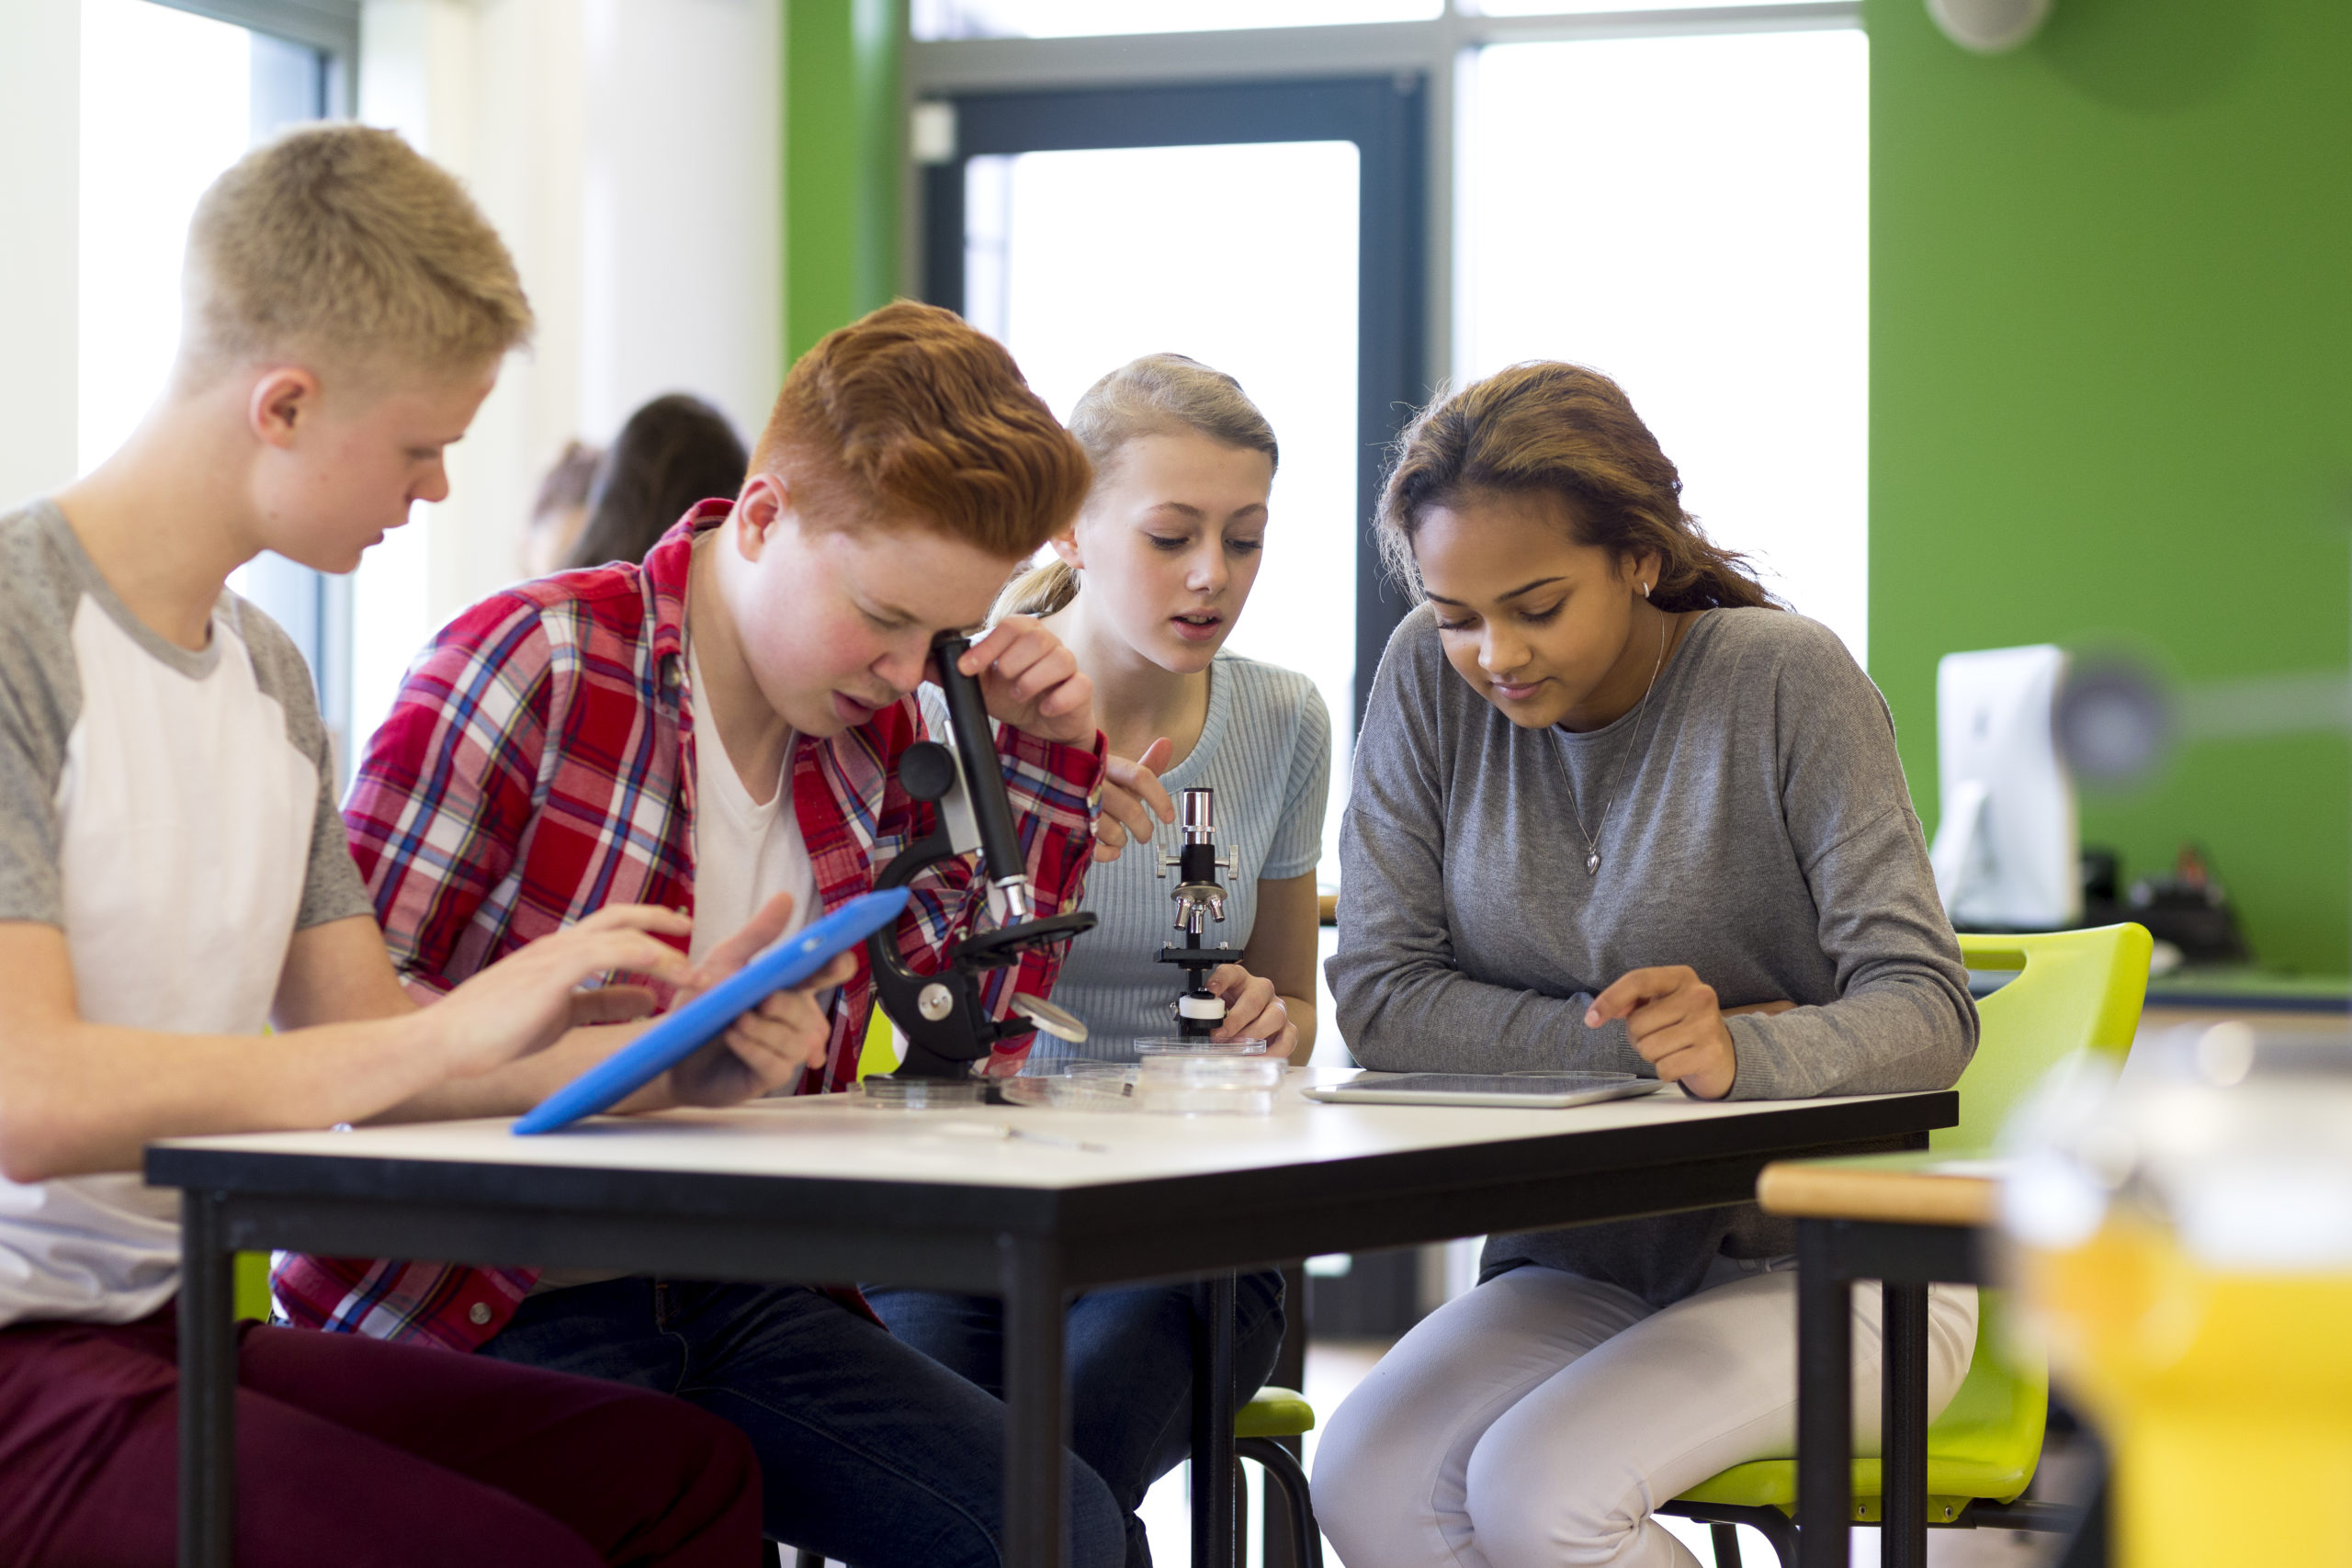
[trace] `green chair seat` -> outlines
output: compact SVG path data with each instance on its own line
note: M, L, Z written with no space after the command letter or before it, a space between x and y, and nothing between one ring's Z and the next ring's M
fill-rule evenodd
M2025 1491L2038 1465L2047 1412L2047 1367L2036 1358L2022 1364L2007 1348L2009 1301L2005 1292L1982 1291L1978 1346L1967 1375L1950 1405L1929 1428L1928 1478L1930 1522L1951 1519L1973 1499L2011 1502ZM1769 1506L1793 1513L1797 1470L1792 1458L1753 1461L1734 1467L1681 1494L1683 1501L1739 1506ZM1882 1488L1881 1461L1873 1457L1852 1461L1857 1521L1876 1522Z
M1962 956L1973 969L2016 972L2017 977L1979 1002L1979 1049L1960 1080L1960 1123L1930 1136L1930 1150L1944 1158L1989 1149L2011 1111L2064 1055L2086 1049L2121 1061L2133 1042L2145 989L2151 937L2137 924L2029 935L1959 935ZM1928 1519L1932 1524L1960 1519L1973 1500L2011 1503L2026 1490L2039 1463L2048 1407L2048 1366L2039 1351L2021 1350L2007 1324L2010 1303L2005 1292L1982 1289L1978 1338L1969 1371L1951 1404L1928 1428ZM1677 1502L1709 1507L1795 1509L1796 1469L1793 1459L1774 1459L1737 1465L1681 1494ZM1854 1519L1876 1522L1883 1483L1878 1458L1853 1460ZM1898 1163L1915 1156L1860 1156L1859 1162Z
M1317 1421L1313 1406L1301 1393L1288 1389L1270 1386L1261 1389L1236 1413L1235 1432L1237 1438L1276 1438L1300 1436L1314 1428Z

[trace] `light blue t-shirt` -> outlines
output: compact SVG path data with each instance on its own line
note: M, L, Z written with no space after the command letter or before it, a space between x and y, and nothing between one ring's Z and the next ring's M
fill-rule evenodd
M1305 674L1223 651L1211 663L1208 710L1198 742L1182 762L1161 777L1171 797L1192 787L1213 787L1218 853L1234 856L1225 921L1204 930L1203 944L1244 949L1253 930L1257 882L1308 874L1319 862L1331 751L1330 720L1320 694ZM1051 998L1090 1025L1090 1040L1076 1046L1040 1032L1033 1058L1069 1056L1132 1061L1136 1037L1174 1033L1170 1006L1184 986L1184 971L1155 961L1160 947L1182 942L1174 926L1174 871L1165 879L1154 874L1161 855L1175 852L1182 841L1181 826L1168 825L1147 845L1131 845L1117 861L1090 868L1082 908L1097 914L1099 924L1070 945Z

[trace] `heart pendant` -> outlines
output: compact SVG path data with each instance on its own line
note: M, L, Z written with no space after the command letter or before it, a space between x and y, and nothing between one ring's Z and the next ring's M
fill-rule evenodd
M1585 867L1589 875L1596 875L1600 861L1599 852L1595 851L1589 853L1585 863Z

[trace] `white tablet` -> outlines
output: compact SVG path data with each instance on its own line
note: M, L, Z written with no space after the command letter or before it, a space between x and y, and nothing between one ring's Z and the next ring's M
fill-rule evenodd
M1303 1091L1307 1098L1329 1102L1375 1104L1431 1104L1540 1108L1559 1108L1649 1094L1666 1087L1659 1080L1625 1074L1600 1072L1532 1072L1506 1074L1411 1073L1396 1075L1367 1075L1346 1082L1311 1087Z

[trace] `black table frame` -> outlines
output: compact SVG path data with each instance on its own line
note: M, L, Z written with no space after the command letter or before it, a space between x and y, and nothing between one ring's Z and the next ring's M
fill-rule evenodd
M1321 1252L1377 1250L1480 1234L1598 1223L1748 1201L1763 1164L1905 1144L1957 1121L1957 1094L1942 1091L1871 1099L1792 1101L1746 1114L1596 1128L1565 1119L1558 1133L1198 1174L1059 1188L672 1171L267 1152L175 1142L147 1150L146 1180L182 1189L180 1562L184 1568L231 1568L235 1460L231 1265L236 1251L278 1248L330 1255L459 1259L481 1265L606 1268L731 1280L881 1280L1001 1296L1005 1303L1007 1558L1035 1568L1060 1568L1067 1411L1064 1394L1064 1305L1079 1289L1156 1279L1209 1278ZM1195 1560L1226 1568L1233 1550L1230 1393L1201 1415L1202 1434L1223 1456L1195 1478L1195 1528L1216 1539Z
M1926 1568L1928 1519L1928 1286L1935 1282L1985 1283L1979 1233L1971 1227L1808 1218L1799 1222L1798 1568L1848 1568L1850 1563L1852 1416L1850 1283L1871 1279L1882 1282L1882 1568Z

